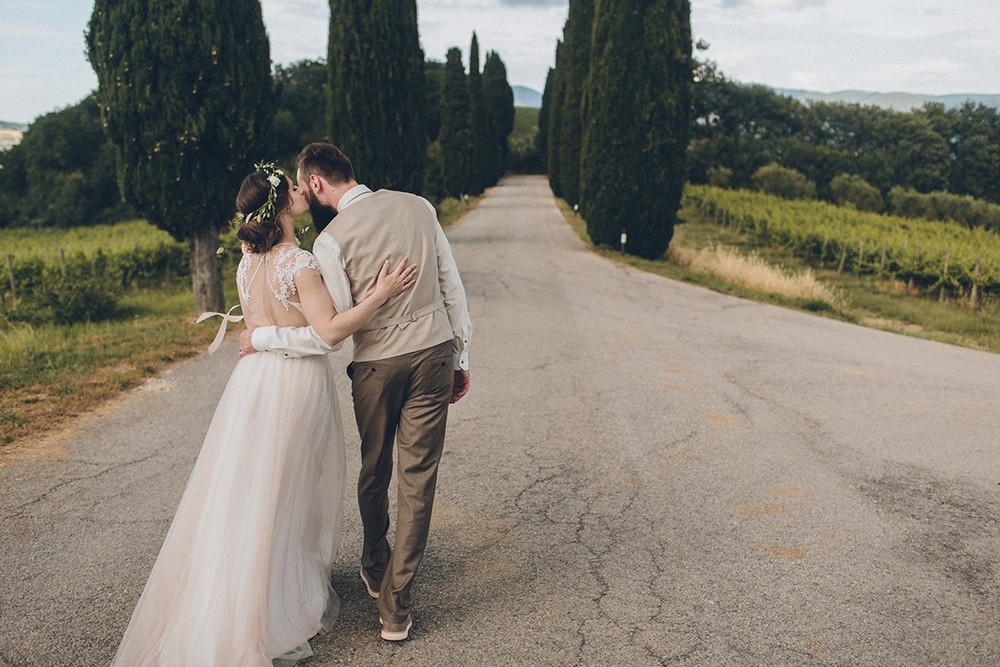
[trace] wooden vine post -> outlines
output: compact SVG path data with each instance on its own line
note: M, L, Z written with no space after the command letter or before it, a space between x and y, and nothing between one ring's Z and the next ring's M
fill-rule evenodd
M981 256L977 256L977 258L973 274L972 288L970 294L970 305L975 308L978 304L978 283L981 267Z

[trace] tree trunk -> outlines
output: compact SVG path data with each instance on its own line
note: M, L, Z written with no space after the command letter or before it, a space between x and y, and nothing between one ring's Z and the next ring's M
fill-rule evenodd
M225 312L225 307L222 285L221 264L216 252L219 246L217 229L213 226L196 229L191 238L191 271L196 310L199 313L208 311L217 312Z

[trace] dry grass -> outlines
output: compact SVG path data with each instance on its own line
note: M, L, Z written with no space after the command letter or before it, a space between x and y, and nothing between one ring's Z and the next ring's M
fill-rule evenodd
M668 260L696 272L712 274L723 280L752 289L797 299L824 302L836 308L842 299L833 289L821 283L810 269L799 272L788 271L771 265L754 253L741 255L721 245L695 250L672 243L668 250Z

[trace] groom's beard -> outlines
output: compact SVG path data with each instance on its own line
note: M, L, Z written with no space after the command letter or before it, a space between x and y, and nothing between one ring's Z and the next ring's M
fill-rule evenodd
M333 219L337 213L335 209L319 202L313 196L307 196L310 212L315 229L319 234Z

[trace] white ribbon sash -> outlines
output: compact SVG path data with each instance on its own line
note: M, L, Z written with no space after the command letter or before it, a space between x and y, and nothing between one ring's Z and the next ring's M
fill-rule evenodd
M214 353L221 344L227 331L228 323L237 323L244 319L244 315L231 315L235 309L240 308L240 304L235 304L227 313L211 312L203 312L194 323L198 324L212 317L218 316L222 318L219 330L215 338L208 349L209 354Z

